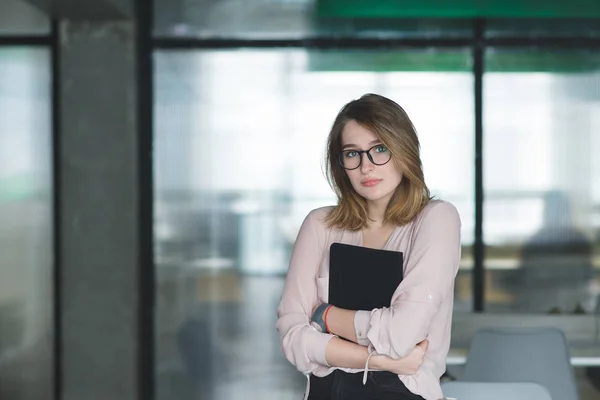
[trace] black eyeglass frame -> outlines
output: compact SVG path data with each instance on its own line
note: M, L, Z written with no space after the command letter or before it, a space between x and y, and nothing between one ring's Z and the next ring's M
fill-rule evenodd
M346 150L339 153L338 158L339 165L346 170L354 170L358 168L362 165L363 159L363 154L367 153L366 154L370 162L375 165L380 166L387 164L391 160L392 156L391 152L387 147L382 144L378 144L366 150ZM389 159L383 163L379 164L374 161L370 151L378 147L385 147L388 152L390 152ZM358 165L354 168L348 168L344 166L343 159L344 154L348 152L355 152L359 154L360 160Z

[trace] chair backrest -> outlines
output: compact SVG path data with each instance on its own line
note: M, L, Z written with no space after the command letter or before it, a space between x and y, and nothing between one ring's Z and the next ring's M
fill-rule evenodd
M442 384L442 390L446 398L455 398L459 400L553 400L548 390L539 384L530 382L476 382L454 381Z
M561 330L554 328L486 328L477 331L472 341L466 363L465 372L462 380L473 382L533 382L538 383L547 388L553 399L566 400L578 400L577 388L566 339L564 334Z

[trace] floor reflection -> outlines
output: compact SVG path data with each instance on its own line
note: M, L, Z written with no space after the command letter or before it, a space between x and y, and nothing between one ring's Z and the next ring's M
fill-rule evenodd
M210 271L193 269L180 271L165 279L165 273L159 287L158 322L158 345L157 400L174 399L178 400L267 399L279 400L300 399L304 391L305 379L283 356L275 327L276 319L276 309L284 282L284 277L241 276L232 271ZM581 400L597 399L600 391L592 385L584 369L577 369L576 374L581 393Z

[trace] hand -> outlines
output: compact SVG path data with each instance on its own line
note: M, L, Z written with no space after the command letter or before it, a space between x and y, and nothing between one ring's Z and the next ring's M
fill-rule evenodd
M426 339L414 346L413 350L403 357L398 359L394 359L386 356L373 356L372 360L374 368L387 371L392 372L398 375L413 375L418 371L422 364L430 342Z

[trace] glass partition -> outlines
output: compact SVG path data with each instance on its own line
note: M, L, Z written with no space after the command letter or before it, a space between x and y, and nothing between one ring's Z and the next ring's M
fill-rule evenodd
M19 35L19 36L48 34L50 31L50 19L39 9L30 2L26 0L2 0L0 3L0 35Z
M348 18L333 16L321 15L317 9L317 0L274 1L270 0L199 0L192 2L180 0L154 0L155 8L155 35L160 37L225 38L255 39L260 38L278 39L303 38L316 36L377 37L468 37L472 32L472 22L466 19L419 18L421 19L384 16L373 17L368 15Z
M426 180L435 195L453 202L462 214L464 255L456 299L457 310L471 310L470 251L473 228L473 87L469 50L397 52L395 56L388 51L317 51L275 50L191 51L161 51L156 53L155 146L155 227L157 286L157 391L162 399L183 399L194 393L205 399L297 399L302 395L306 379L283 358L275 328L276 311L296 234L306 214L313 209L336 202L323 174L322 168L326 137L332 121L343 104L370 91L389 96L407 109L420 135Z
M590 314L598 311L600 289L598 275L600 268L600 162L596 154L600 147L600 58L594 51L512 50L489 49L486 54L487 69L484 79L484 159L485 205L484 236L487 246L485 263L487 271L486 310L519 313Z
M50 55L46 49L6 47L0 49L0 137L0 398L26 400L53 399L53 261L51 130Z

